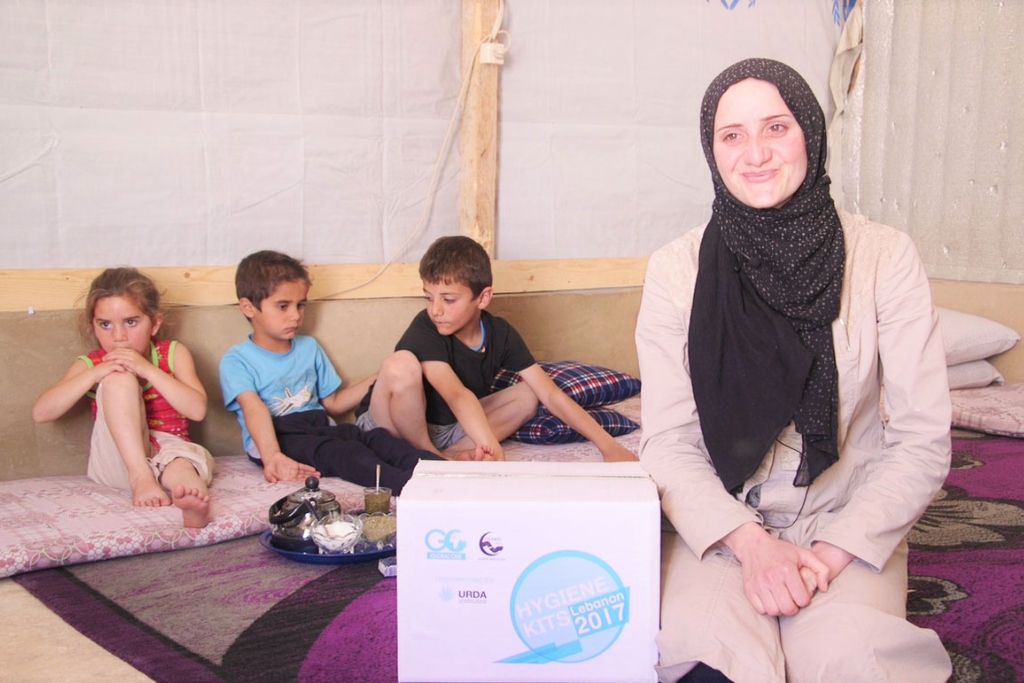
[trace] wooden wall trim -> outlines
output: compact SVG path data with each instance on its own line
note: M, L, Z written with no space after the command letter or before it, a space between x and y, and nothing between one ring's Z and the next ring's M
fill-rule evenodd
M599 259L494 261L493 266L496 294L629 288L641 286L647 261L645 257ZM392 264L382 271L382 264L309 265L313 286L310 295L313 300L370 299L419 296L423 293L416 262ZM91 281L102 268L82 269L18 269L0 270L0 312L64 310L78 307ZM234 288L235 265L194 267L147 267L141 269L155 279L169 305L223 305L236 303Z

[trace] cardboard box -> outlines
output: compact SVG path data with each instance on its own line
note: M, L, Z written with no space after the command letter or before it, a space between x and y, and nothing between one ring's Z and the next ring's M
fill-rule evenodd
M638 463L421 462L397 502L397 555L403 567L398 580L398 676L400 682L531 681L617 682L655 681L656 637L659 620L660 506L655 485Z

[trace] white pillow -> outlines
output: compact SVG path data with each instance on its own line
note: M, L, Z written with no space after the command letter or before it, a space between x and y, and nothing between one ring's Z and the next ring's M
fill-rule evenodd
M951 366L975 360L985 359L1003 352L1014 346L1020 339L1020 335L1011 328L990 319L944 308L936 308L943 336L947 365Z
M975 360L947 367L950 390L986 387L994 383L1002 386L1006 382L995 366L985 360Z

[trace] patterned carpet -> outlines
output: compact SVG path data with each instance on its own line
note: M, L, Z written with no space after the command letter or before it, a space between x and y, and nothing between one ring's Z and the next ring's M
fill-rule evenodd
M397 681L396 579L383 579L375 562L344 565L317 565L293 562L263 548L255 536L206 547L40 571L18 576L14 579L75 628L156 681L197 683L223 681L312 681L339 680L338 671L351 683Z
M305 681L344 680L351 683L397 681L396 612L396 580L381 577L374 562L340 566L294 563L263 548L255 536L207 547L132 557L21 574L14 579L75 628L157 681ZM938 631L954 660L954 683L1003 683L1024 679L1024 440L957 433L954 443L954 465L943 491L911 534L909 613L913 622Z
M911 533L909 614L913 623L936 630L953 658L955 683L996 683L1024 681L1024 440L956 432L953 440L954 450L953 465L943 490Z

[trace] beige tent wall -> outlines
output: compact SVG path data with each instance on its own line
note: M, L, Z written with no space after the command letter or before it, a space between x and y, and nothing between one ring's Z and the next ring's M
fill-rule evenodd
M1024 131L1019 124L1024 107L1024 72L1020 71L1019 36L1024 34L1024 3L981 0L863 0L846 28L863 27L863 42L846 34L833 73L833 92L847 93L838 122L829 133L843 132L832 144L833 192L844 207L911 234L931 279L935 304L994 319L1024 334ZM993 360L1008 382L1024 382L1024 343Z
M864 41L860 77L848 104L843 143L843 189L846 207L911 234L931 277L946 280L1024 284L1024 126L1024 72L1021 68L1020 36L1024 34L1024 3L983 0L867 0L864 4Z

